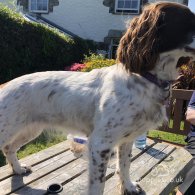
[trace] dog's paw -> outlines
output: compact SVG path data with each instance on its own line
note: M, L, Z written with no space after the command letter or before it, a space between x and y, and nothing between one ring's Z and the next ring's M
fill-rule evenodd
M18 175L24 175L32 172L32 170L30 166L22 166L20 169L14 170L14 173Z
M136 183L133 182L134 185L133 186L131 189L132 190L124 189L124 191L123 195L144 195L145 194L141 187Z

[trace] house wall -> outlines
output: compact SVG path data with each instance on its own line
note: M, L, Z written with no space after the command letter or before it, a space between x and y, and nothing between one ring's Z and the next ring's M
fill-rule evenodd
M64 28L85 39L89 39L94 40L98 42L103 42L105 37L107 36L110 29L115 30L119 30L124 31L126 28L127 21L133 18L136 15L118 15L109 13L109 7L103 6L103 0L59 0L59 6L54 7L53 12L46 15L41 15L44 17L59 25ZM170 1L183 3L183 0L170 0ZM149 2L153 2L156 0L149 0Z
M110 29L124 30L126 25L126 21L127 21L133 17L132 15L114 15L109 12L109 8L104 6L102 0L59 0L59 6L54 7L53 12L48 15L41 15L44 17L54 22L64 28L83 38L88 39L94 40L99 42L103 42L105 37L107 36Z

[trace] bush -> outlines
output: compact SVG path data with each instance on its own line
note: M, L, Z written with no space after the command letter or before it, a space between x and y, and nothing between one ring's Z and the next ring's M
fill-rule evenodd
M89 56L85 55L85 60L84 58L83 63L75 63L68 67L65 67L65 70L68 71L77 71L88 72L94 69L102 68L103 67L107 67L115 64L115 60L111 59L106 59L103 55L99 54L99 55L92 53L91 52Z
M94 69L105 67L111 66L115 64L116 63L115 60L111 59L107 59L102 55L91 54L90 56L85 56L85 58L83 62L85 65L83 69L81 69L82 72L86 72L90 71Z
M84 54L88 54L90 50L94 50L96 49L92 41L88 41L77 38L73 39L59 32L44 25L30 22L26 21L21 15L12 11L8 8L0 5L0 74L0 83L2 83L24 74L40 71L53 70L63 70L65 66L69 66L75 61L79 62L84 59Z

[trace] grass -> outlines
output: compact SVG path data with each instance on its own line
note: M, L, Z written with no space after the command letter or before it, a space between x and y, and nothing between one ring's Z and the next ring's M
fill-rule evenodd
M186 136L175 134L161 131L157 130L151 130L148 132L148 136L154 138L158 138L158 139L167 141L175 143L175 144L184 145L187 143L184 141Z
M56 144L65 140L66 140L66 136L62 134L52 134L42 133L39 137L22 147L18 152L18 154L17 154L19 159L23 158L29 155L40 151ZM2 166L6 164L6 161L4 156L1 151L0 154L0 166Z
M184 145L187 143L184 141L186 136L182 135L180 135L172 133L156 130L151 130L148 132L148 136L153 138L157 138L161 140L165 140L166 141L176 143L174 144ZM180 128L182 130L184 130L184 123L185 122L181 121ZM173 126L173 120L170 120L169 125L170 128L174 127Z

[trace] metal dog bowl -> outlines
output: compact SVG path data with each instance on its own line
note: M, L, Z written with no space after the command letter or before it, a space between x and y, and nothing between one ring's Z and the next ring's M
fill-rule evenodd
M63 186L62 185L57 183L52 183L54 184L49 185L47 189L47 193L50 194L56 194L62 191L63 190Z

